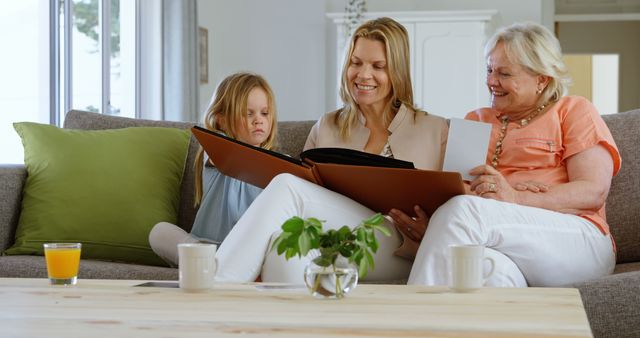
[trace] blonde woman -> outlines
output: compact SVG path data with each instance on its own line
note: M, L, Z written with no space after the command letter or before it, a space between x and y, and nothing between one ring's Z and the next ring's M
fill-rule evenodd
M172 266L177 266L178 262L177 244L203 241L220 244L240 217L261 192L260 188L222 174L207 160L205 165L205 155L201 146L197 153L195 164L195 202L199 207L191 233L186 233L181 227L165 222L158 223L150 232L149 239L152 250ZM235 73L224 79L218 87L204 119L204 124L207 129L223 133L230 137L257 147L273 149L276 138L276 112L274 95L267 81L261 76L250 73Z
M404 26L389 18L380 18L362 24L353 35L343 69L340 93L344 104L341 109L326 114L313 126L304 148L333 147L349 148L413 162L417 168L436 170L441 169L448 125L444 119L418 110L414 107L411 83L408 36ZM252 281L261 275L262 281L303 283L303 267L312 257L287 261L269 250L270 241L285 220L293 216L310 217L326 220L325 227L340 227L345 224L353 226L376 212L348 198L291 175L276 176L238 222L218 251L218 271L215 279L222 281L245 282ZM386 220L386 226L392 230L392 237L379 237L380 247L375 256L375 270L366 275L368 280L394 280L407 278L412 262L394 255L404 241L402 233L396 230L392 222ZM426 218L421 208L416 208L416 219Z

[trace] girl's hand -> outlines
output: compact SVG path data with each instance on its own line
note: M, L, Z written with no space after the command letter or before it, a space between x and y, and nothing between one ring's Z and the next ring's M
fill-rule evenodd
M395 227L403 234L404 238L419 243L425 234L429 218L425 212L417 205L413 207L417 217L411 217L397 209L392 209L389 211L389 215L393 220Z
M518 191L511 186L500 172L491 166L487 165L482 165L471 169L470 174L477 177L470 183L470 187L473 192L479 196L512 203L518 203Z

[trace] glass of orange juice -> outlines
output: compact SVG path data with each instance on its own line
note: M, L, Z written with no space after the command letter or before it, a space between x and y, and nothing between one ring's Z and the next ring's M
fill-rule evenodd
M77 277L79 269L80 256L81 252L81 243L44 243L44 251L48 275L51 285L75 285L77 282Z

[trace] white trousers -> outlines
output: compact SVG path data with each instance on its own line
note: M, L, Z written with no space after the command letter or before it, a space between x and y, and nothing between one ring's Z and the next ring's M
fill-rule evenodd
M314 255L310 254L301 259L295 257L287 261L275 251L270 250L271 242L280 231L282 223L293 216L304 218L313 217L326 221L323 225L323 229L337 229L345 225L353 227L357 225L363 220L372 216L375 212L346 197L289 174L277 175L252 204L236 224L220 246L217 253L218 267L215 280L229 282L252 282L260 275L264 282L282 282L304 284L303 274L304 268ZM393 255L393 251L401 244L401 237L390 222L385 219L385 225L391 230L392 236L376 235L381 245L374 256L375 262L375 270L369 272L365 279L372 281L389 281L407 278L411 268L411 262Z
M149 237L150 248L161 258L172 267L178 267L179 262L179 258L177 245L183 243L196 243L200 241L192 236L183 229L173 224L166 222L160 222L155 225L150 232Z
M448 285L451 278L449 264L448 246L452 244L476 244L485 246L485 255L492 257L496 263L496 270L487 282L487 286L514 287L539 286L558 286L604 276L612 272L615 265L615 257L610 236L604 234L592 223L581 217L473 196L456 196L436 210L432 216L416 257L408 282L409 284Z

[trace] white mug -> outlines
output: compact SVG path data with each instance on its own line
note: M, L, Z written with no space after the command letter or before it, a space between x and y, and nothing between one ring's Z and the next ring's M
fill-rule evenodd
M495 262L492 257L484 257L484 246L478 245L449 245L451 264L451 281L450 288L457 292L469 292L477 289L483 287L489 277L494 273L495 267ZM491 267L488 273L485 276L483 269L485 260L489 262Z
M217 266L217 261L215 255L217 247L215 244L201 243L182 243L178 244L179 260L179 286L186 291L192 292L205 291L211 288L214 283L214 278Z

